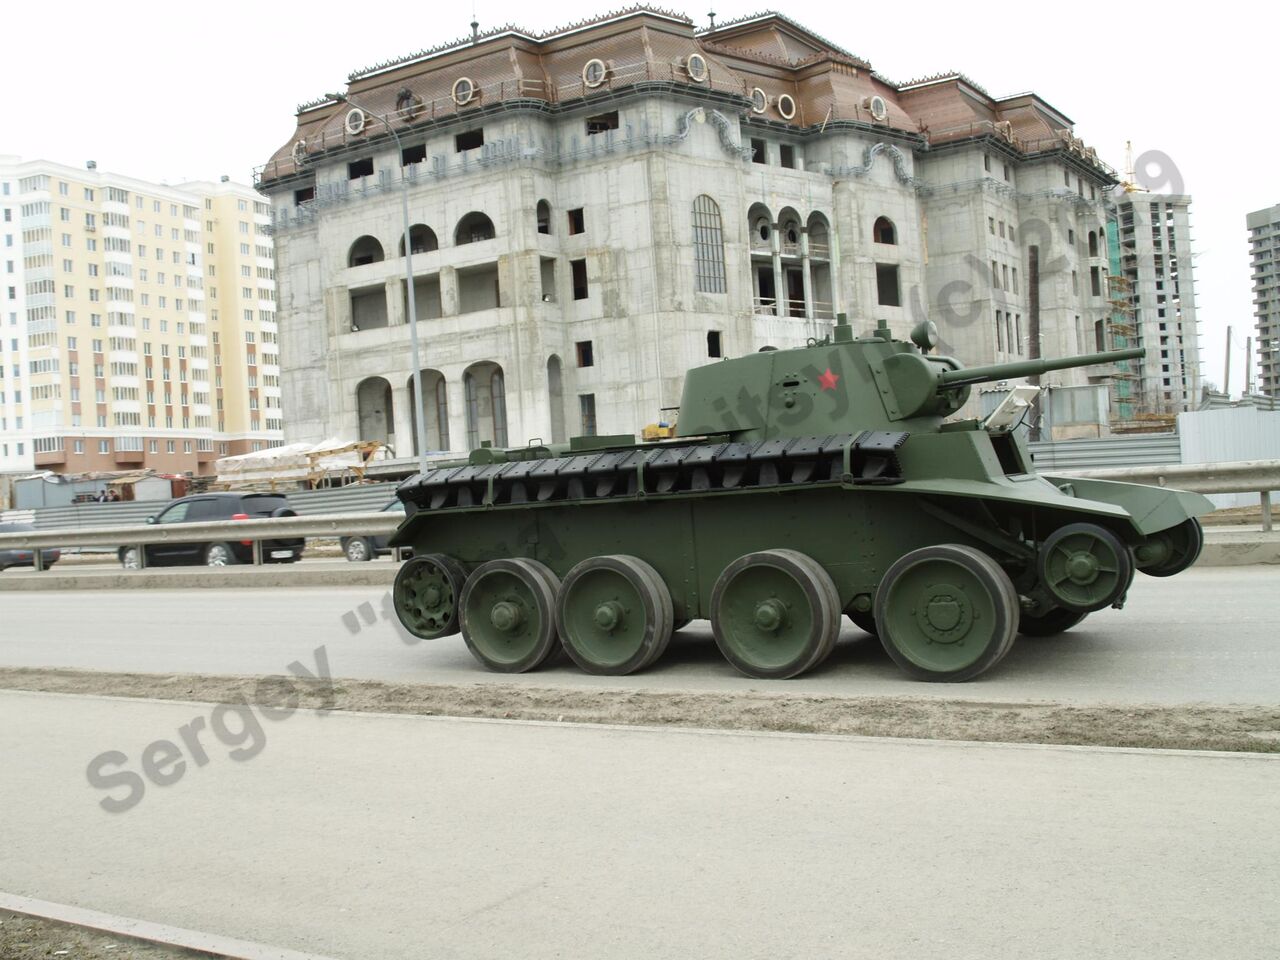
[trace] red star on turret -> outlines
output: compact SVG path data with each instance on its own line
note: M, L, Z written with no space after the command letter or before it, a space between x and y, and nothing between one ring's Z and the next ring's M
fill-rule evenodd
M838 375L832 373L829 367L825 372L818 377L821 391L831 390L835 389L839 379Z

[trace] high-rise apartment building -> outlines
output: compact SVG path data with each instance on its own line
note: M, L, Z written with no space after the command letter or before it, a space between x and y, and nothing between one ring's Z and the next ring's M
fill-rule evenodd
M1134 331L1136 345L1146 348L1146 357L1135 365L1137 377L1137 410L1148 413L1169 414L1195 409L1200 399L1202 377L1191 249L1189 196L1130 192L1118 195L1116 207L1120 275L1113 291L1118 299L1127 302L1127 314Z
M280 443L281 423L273 249L267 204L249 187L225 181L170 187L98 170L92 161L83 169L42 161L0 156L0 260L4 273L0 296L0 471L43 469L65 472L150 468L169 473L209 473L216 458Z
M1249 235L1256 325L1257 389L1264 395L1280 397L1280 203L1272 207L1248 213L1246 220ZM1246 383L1246 393L1251 386Z
M767 14L699 30L684 16L642 7L544 34L504 28L354 72L342 98L325 97L299 109L295 128L258 176L272 203L280 286L287 439L317 441L329 436L390 441L402 457L415 450L414 388L407 316L412 295L423 347L421 376L427 451L464 450L483 442L514 445L584 433L632 433L679 402L684 371L694 365L827 335L836 312L846 312L860 332L883 320L902 339L923 319L937 322L946 351L968 364L1076 354L1112 342L1106 228L1114 172L1074 135L1072 119L1034 93L994 98L966 76L947 74L898 85L876 73L868 62L779 14ZM1043 376L1044 387L1105 383L1116 367L1090 367ZM725 417L749 416L750 397L725 397ZM411 228L406 252L400 192L408 186Z

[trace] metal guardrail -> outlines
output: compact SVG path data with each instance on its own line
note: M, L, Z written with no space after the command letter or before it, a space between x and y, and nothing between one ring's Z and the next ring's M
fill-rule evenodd
M171 524L150 524L71 530L42 530L0 534L0 549L32 550L36 569L43 569L43 548L139 546L158 543L253 541L253 563L262 564L261 540L314 536L376 536L390 534L401 524L400 514L381 512ZM1183 464L1070 472L1059 475L1147 484L1204 493L1260 493L1263 530L1273 530L1270 492L1280 489L1280 459L1221 463ZM145 550L139 549L140 563L145 564Z
M150 524L71 530L40 530L0 534L0 549L31 550L36 569L43 569L43 550L51 548L138 546L140 565L145 566L145 545L165 543L252 541L254 565L263 563L262 540L316 536L377 536L391 534L404 519L397 513L380 512L375 513L214 521L173 524Z
M1257 460L1219 463L1178 464L1089 470L1069 470L1060 474L1088 479L1112 480L1178 489L1207 494L1256 493L1260 495L1263 531L1272 531L1273 525L1270 495L1272 491L1280 490L1280 460Z

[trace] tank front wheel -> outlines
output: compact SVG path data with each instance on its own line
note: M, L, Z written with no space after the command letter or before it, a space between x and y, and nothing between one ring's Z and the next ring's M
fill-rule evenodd
M1087 616L1085 612L1074 611L1059 607L1037 616L1023 612L1020 617L1018 632L1026 636L1041 637L1055 636L1075 626Z
M711 621L717 645L728 661L747 676L768 679L792 678L816 666L830 653L838 636L841 610L838 594L829 574L812 558L792 550L776 549L747 554L734 561L722 573L713 588L711 600Z
M673 609L670 594L660 575L646 562L632 555L590 557L572 568L562 582L557 603L557 623L565 650L577 665L587 673L598 675L626 675L648 666L660 657L669 643L673 629Z
M401 623L411 634L424 639L436 639L456 633L459 627L459 599L467 578L466 571L458 561L449 556L441 554L429 554L407 560L398 570L393 586L394 608Z
M539 666L555 649L557 638L554 616L556 593L560 583L552 571L538 561L521 558L491 560L477 567L468 578L460 599L460 625L464 640L475 658L490 670L507 673L525 672Z
M917 549L897 560L886 573L876 594L875 619L885 651L908 675L920 680L960 682L975 678L999 662L1011 647L1019 621L1019 597L1007 574L989 556L967 546L946 544Z
M1037 557L1037 570L1041 583L1060 607L1086 613L1103 609L1123 597L1133 576L1133 564L1128 548L1109 530L1090 523L1077 523L1058 528L1046 538Z
M1176 526L1152 535L1135 549L1135 559L1140 571L1150 576L1165 577L1176 575L1193 565L1200 555L1204 541L1202 526L1198 518L1191 517Z

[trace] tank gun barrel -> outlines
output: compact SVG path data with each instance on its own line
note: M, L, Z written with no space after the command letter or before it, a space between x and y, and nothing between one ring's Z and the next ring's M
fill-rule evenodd
M939 376L939 386L946 389L1019 377L1038 375L1057 370L1141 358L1145 352L1141 347L1064 358L1032 360L943 371Z

